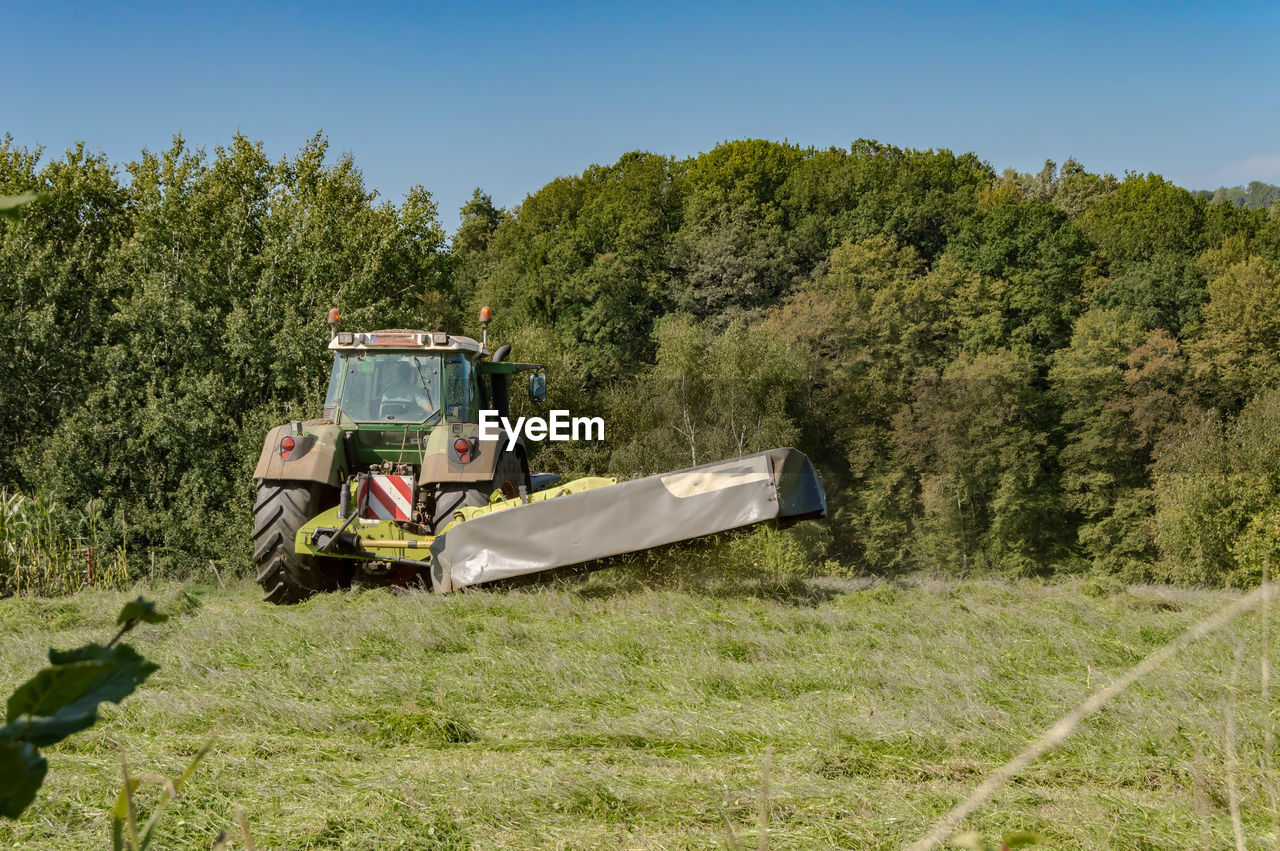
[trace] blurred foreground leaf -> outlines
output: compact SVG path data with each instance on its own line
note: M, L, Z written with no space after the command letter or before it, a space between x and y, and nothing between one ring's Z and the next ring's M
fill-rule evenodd
M1005 835L1002 839L998 847L1002 851L1034 845L1044 844L1048 840L1043 834L1033 831L1016 831ZM978 831L972 831L956 837L951 841L954 845L974 851L988 851L993 848L982 836Z
M42 197L42 193L28 192L17 195L9 196L0 196L0 217L15 220L20 218L23 207L37 200Z
M47 773L47 762L36 749L56 743L95 724L101 702L119 703L159 668L128 645L114 643L138 622L160 623L168 617L155 611L155 604L141 598L124 606L118 621L123 626L109 645L91 644L67 651L49 650L50 664L17 688L7 700L5 726L0 727L0 816L16 820L32 802Z
M17 818L32 801L47 772L47 762L31 744L0 740L0 815L11 819Z
M65 652L51 650L49 654L52 665L42 670L15 691L7 703L7 726L0 729L0 737L29 742L38 747L51 745L96 723L98 705L103 702L119 702L134 691L159 666L148 661L126 644L108 648L93 644Z
M139 597L139 598L126 604L122 609L115 623L122 625L132 621L138 621L155 624L165 622L169 616L155 611L156 603Z

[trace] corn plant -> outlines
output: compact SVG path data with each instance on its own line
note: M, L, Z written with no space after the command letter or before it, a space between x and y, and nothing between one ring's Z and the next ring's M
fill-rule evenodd
M103 506L99 500L91 500L83 509L71 510L60 504L0 489L0 596L21 594L46 596L68 594L87 586L124 587L128 581L127 553L123 547L106 549L100 544L105 523Z

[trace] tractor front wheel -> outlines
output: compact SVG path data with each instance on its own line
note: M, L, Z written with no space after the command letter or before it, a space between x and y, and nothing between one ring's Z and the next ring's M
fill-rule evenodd
M293 550L297 531L308 521L329 506L323 505L324 486L318 484L267 480L259 484L254 510L253 543L257 580L264 590L263 599L276 604L297 603L318 592L334 590L342 585L346 572L341 560L300 555Z

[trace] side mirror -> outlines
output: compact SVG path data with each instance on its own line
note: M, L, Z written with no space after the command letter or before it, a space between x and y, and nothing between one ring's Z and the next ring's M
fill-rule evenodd
M529 398L532 402L539 403L545 402L546 398L546 377L544 373L536 373L529 376L528 387Z

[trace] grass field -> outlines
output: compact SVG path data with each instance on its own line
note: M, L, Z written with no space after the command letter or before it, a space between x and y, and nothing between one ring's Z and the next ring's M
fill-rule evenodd
M168 810L163 848L208 848L241 806L259 848L531 847L671 848L758 845L762 765L769 751L769 848L894 848L914 840L983 778L1089 693L1234 596L1229 592L1110 587L1078 579L1062 583L924 580L902 583L642 582L634 573L604 571L579 584L446 597L378 591L324 596L292 608L268 607L247 582L227 589L170 585L144 590L177 617L136 631L130 642L163 666L123 707L107 706L99 726L48 750L51 772L36 804L16 823L0 822L0 847L81 849L109 845L106 813L119 788L121 751L135 770L175 775L207 738L216 742L182 798ZM990 836L1017 829L1039 829L1059 848L1228 848L1232 845L1223 708L1234 707L1242 818L1249 847L1275 847L1269 803L1276 790L1262 769L1265 714L1259 692L1260 618L1252 613L1140 683L1002 791L966 825ZM7 691L40 667L46 649L105 639L124 594L85 593L65 599L0 599L0 686ZM1238 688L1232 688L1233 648L1245 646Z

